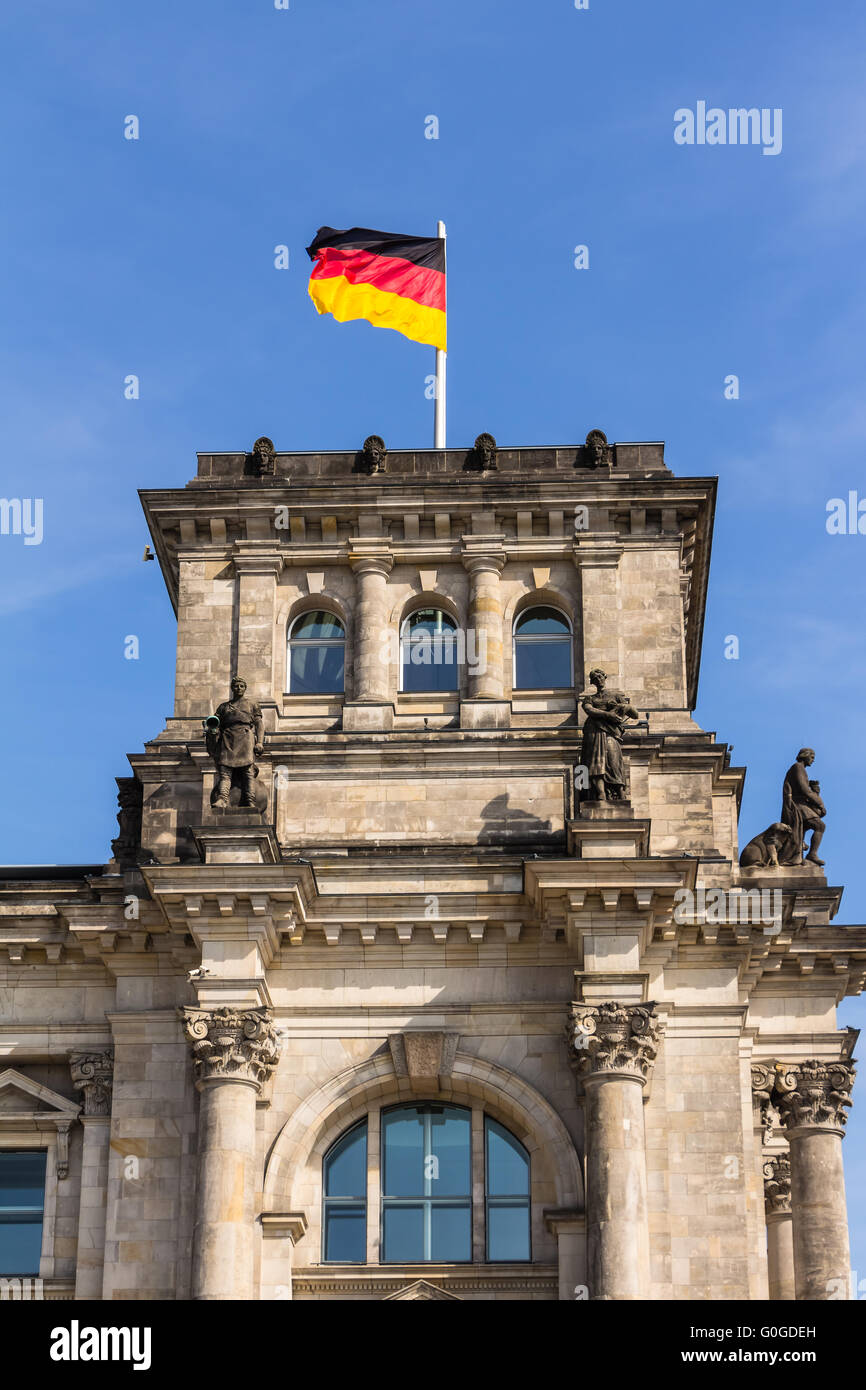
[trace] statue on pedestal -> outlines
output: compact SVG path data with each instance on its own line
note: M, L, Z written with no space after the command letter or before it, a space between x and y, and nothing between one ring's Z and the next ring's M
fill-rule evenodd
M826 808L820 794L820 783L808 779L806 772L816 757L811 748L803 748L784 778L781 820L748 842L740 856L740 868L760 868L803 867L806 863L822 868L825 862L816 855L825 829L823 818L826 814ZM804 860L806 848L805 837L811 830L811 844Z
M255 757L263 753L263 723L261 710L258 704L245 698L246 682L236 675L231 682L231 698L219 706L215 714L204 721L207 749L217 766L217 778L211 798L213 808L228 808L229 794L234 785L240 788L240 807L262 809L257 804L257 797Z
M589 681L595 688L594 693L583 698L581 704L586 716L583 728L582 763L586 766L593 798L600 800L618 801L624 799L625 777L621 745L628 720L638 720L638 713L624 693L606 689L606 674L598 668L589 673Z
M783 785L782 822L791 827L798 844L798 851L801 858L806 850L805 836L811 831L811 842L804 860L822 868L825 862L817 856L817 850L821 842L826 827L822 818L827 812L819 793L819 784L808 781L806 770L814 763L815 753L810 747L799 750L796 761L787 772Z

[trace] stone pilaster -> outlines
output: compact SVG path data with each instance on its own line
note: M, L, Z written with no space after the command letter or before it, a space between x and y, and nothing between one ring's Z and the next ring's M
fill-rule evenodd
M276 584L284 562L279 546L273 541L236 541L233 563L238 579L238 607L236 668L247 682L247 698L266 705L275 703L274 663L274 617Z
M773 1301L795 1300L794 1252L791 1195L791 1167L789 1154L780 1153L765 1158L763 1165L765 1208L767 1228L767 1250L769 1297Z
M198 1179L192 1277L192 1298L199 1300L249 1300L253 1298L254 1261L256 1101L263 1084L277 1065L278 1045L269 1010L220 1007L212 1010L182 1009L185 1032L191 1044L196 1071L196 1085L200 1092Z
M113 1053L107 1051L92 1051L70 1054L70 1069L74 1088L81 1093L83 1108L79 1118L83 1127L83 1143L75 1292L75 1299L101 1299L103 1286L113 1071L114 1065Z
M573 1004L568 1033L586 1098L587 1280L592 1300L643 1300L649 1296L649 1241L643 1091L657 1053L661 1027L652 1004L634 1005L606 1002L595 1005Z
M855 1071L847 1062L826 1062L814 1059L794 1064L777 1064L775 1094L790 1147L791 1193L796 1300L820 1301L838 1297L848 1286L850 1257L841 1144Z

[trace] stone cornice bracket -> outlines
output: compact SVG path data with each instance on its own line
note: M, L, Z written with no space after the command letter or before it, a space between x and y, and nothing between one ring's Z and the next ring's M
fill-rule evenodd
M778 1111L774 1103L773 1092L776 1080L776 1063L763 1063L753 1062L751 1066L751 1081L753 1102L759 1115L764 1144L768 1143L772 1136L778 1120Z
M278 578L285 564L285 557L279 546L279 542L271 539L265 540L235 540L232 551L232 560L236 573L240 575L255 574L271 574Z
M789 1155L781 1153L767 1158L763 1163L765 1210L767 1218L775 1216L785 1216L791 1214L791 1167Z
M847 1062L825 1062L815 1058L794 1064L778 1063L776 1070L775 1098L780 1109L783 1125L788 1133L799 1129L833 1131L843 1135L847 1117L844 1110L853 1104L849 1098L855 1077L855 1068Z
M114 1059L111 1051L90 1051L70 1054L69 1061L73 1085L82 1095L84 1117L109 1117L111 1113Z
M191 1045L196 1073L196 1084L199 1089L208 1082L229 1081L251 1085L258 1093L278 1064L279 1045L270 1010L262 1008L243 1010L227 1007L208 1010L185 1006L180 1011L186 1036Z
M661 1035L661 1022L655 1015L655 1003L632 1005L611 1001L593 1005L573 1003L567 1029L570 1059L583 1081L615 1074L633 1079L644 1085L649 1077L656 1057Z

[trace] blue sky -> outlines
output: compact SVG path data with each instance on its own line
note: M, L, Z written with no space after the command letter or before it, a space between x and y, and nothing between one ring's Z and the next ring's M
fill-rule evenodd
M865 488L863 368L866 100L862 77L866 13L856 1L695 4L693 0L594 0L581 12L568 0L441 0L427 7L390 0L295 0L282 12L270 0L80 1L73 6L6 6L0 21L6 63L0 105L8 137L0 154L4 188L3 495L44 498L43 544L0 535L0 611L10 723L0 857L5 862L101 862L114 832L114 778L172 709L175 627L157 567L140 563L147 536L135 489L183 485L195 472L195 450L244 450L263 432L282 449L354 448L373 431L395 448L430 443L433 411L423 392L433 353L392 333L317 317L308 298L305 246L321 223L431 234L441 216L449 232L449 444L465 444L487 429L504 445L578 442L596 425L618 440L664 439L673 470L721 478L697 719L734 745L733 761L749 766L741 824L743 841L777 818L782 776L799 746L811 743L829 815L824 849L831 883L846 883L842 921L864 920L866 884L861 825L866 758L858 699L866 671L862 633L866 536L826 534L826 501ZM697 105L783 109L783 147L775 158L752 146L677 146L673 112ZM866 1104L858 1104L845 1146L856 1265L866 1277ZM866 1023L863 1003L845 1002L841 1023ZM826 707L826 687L849 689L838 714ZM290 246L290 269L274 269L274 246ZM140 660L123 659L126 635L139 636ZM139 117L140 140L123 139L124 117ZM573 268L575 245L589 246L589 270ZM140 399L124 400L126 375L140 377ZM739 376L739 400L724 399L727 375ZM723 657L728 634L740 638L739 660ZM424 139L426 116L439 117L439 140Z

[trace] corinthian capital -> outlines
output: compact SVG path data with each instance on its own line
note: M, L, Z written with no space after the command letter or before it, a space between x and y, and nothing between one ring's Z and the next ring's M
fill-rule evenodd
M791 1168L789 1154L777 1154L766 1159L763 1164L765 1206L766 1216L790 1214L791 1210Z
M619 1073L634 1077L643 1084L649 1076L656 1056L661 1030L660 1022L654 1015L655 1004L629 1005L612 1002L605 1002L597 1005L573 1004L568 1029L568 1041L574 1052L574 1060L578 1071L584 1078L607 1073Z
M252 1085L258 1090L277 1065L279 1048L270 1010L264 1009L241 1010L225 1007L208 1010L186 1007L181 1010L185 1033L192 1047L197 1085L212 1080L238 1081Z
M84 1116L107 1116L111 1114L112 1087L114 1061L112 1053L107 1051L91 1051L71 1054L69 1059L73 1086L82 1093L83 1109Z
M794 1064L777 1064L775 1097L779 1106L784 1127L789 1131L802 1127L842 1131L847 1121L845 1108L852 1106L849 1096L855 1077L854 1067L844 1062L828 1062L813 1059Z

